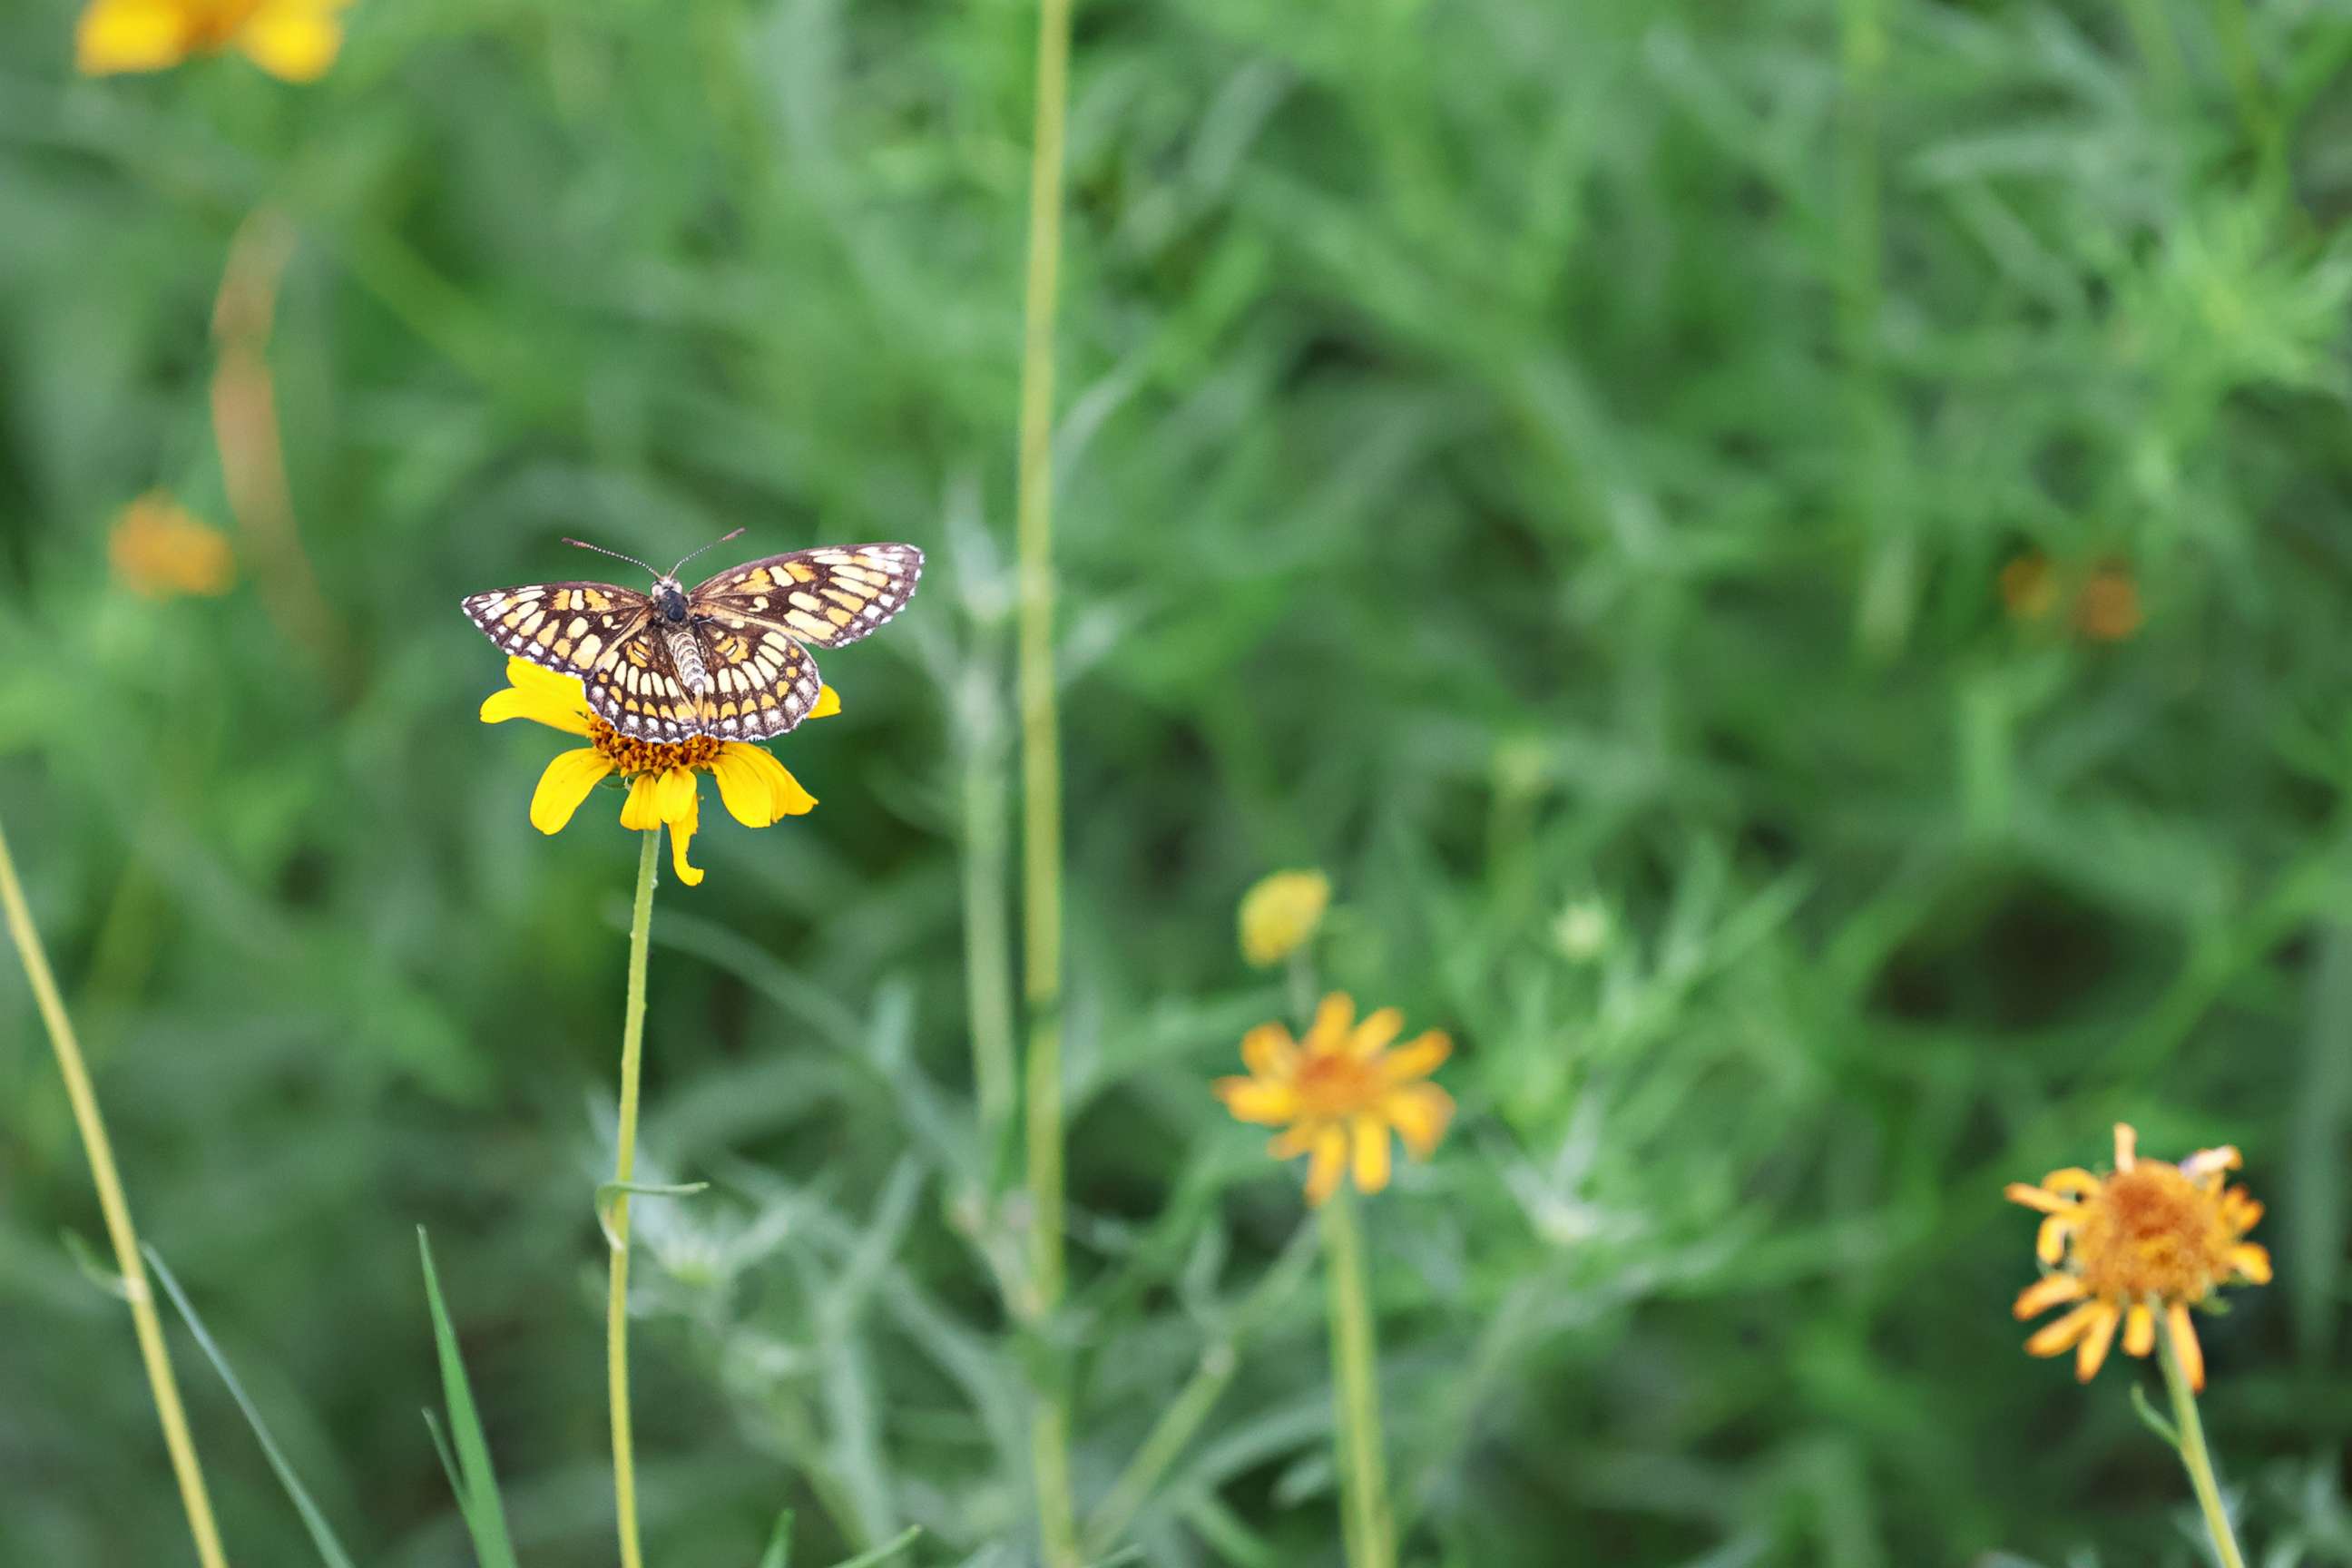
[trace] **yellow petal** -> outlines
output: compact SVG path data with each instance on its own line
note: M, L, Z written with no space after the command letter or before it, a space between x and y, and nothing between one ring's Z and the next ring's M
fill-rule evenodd
M2272 1262L2267 1249L2259 1244L2241 1243L2231 1247L2229 1257L2236 1270L2254 1284L2269 1284L2273 1278Z
M1317 1121L1307 1121L1292 1127L1268 1142L1268 1154L1277 1160L1288 1160L1307 1152L1313 1148L1326 1124Z
M1295 1072L1297 1063L1297 1047L1286 1026L1277 1021L1256 1026L1246 1033L1241 1044L1241 1056L1254 1075L1269 1078L1287 1078Z
M1391 1137L1388 1126L1377 1116L1366 1114L1353 1118L1349 1131L1353 1150L1353 1175L1357 1189L1366 1194L1379 1193L1389 1184L1391 1167Z
M480 721L485 723L498 723L520 717L573 735L585 736L591 731L585 717L560 700L551 700L539 689L509 687L492 693L480 706Z
M2172 1350L2192 1391L2201 1391L2204 1385L2204 1362L2200 1347L2186 1304L2175 1302L2167 1307L2166 1328Z
M2136 1165L2137 1131L2127 1123L2118 1122L2114 1125L2115 1156L2115 1169L2119 1172L2129 1172Z
M2100 1310L2099 1315L2091 1321L2088 1331L2077 1346L2077 1381L2088 1383L2096 1373L2105 1358L2114 1340L2120 1315L2117 1310L2112 1303L2103 1301L2096 1304Z
M2233 1145L2223 1145L2216 1148L2197 1151L2179 1163L2182 1173L2195 1181L2242 1167L2242 1153Z
M2057 1214L2046 1216L2038 1226L2036 1240L2036 1254L2038 1260L2046 1265L2056 1265L2063 1256L2067 1239L2079 1221L2074 1215Z
M1289 1086L1244 1077L1227 1077L1217 1079L1212 1089L1232 1115L1239 1121L1264 1125L1281 1125L1296 1120L1302 1110L1297 1093Z
M1326 995L1318 1005L1313 1022L1303 1043L1310 1054L1336 1054L1344 1047L1354 1014L1354 1003L1348 994L1336 992Z
M2042 1180L2041 1186L2052 1194L2061 1195L2072 1194L2081 1196L2095 1195L2102 1190L2104 1184L2101 1178L2080 1167L2069 1167L2052 1172Z
M686 809L682 815L668 819L675 875L684 886L693 887L702 882L704 872L689 864L688 857L691 840L698 826L698 796L692 787L691 773L686 774L688 786Z
M76 67L85 76L156 70L177 65L189 55L194 33L184 6L166 0L93 0L79 19Z
M1349 1053L1359 1059L1367 1059L1376 1055L1394 1040L1402 1029L1403 1016L1400 1009L1391 1006L1379 1009L1368 1016L1354 1029L1349 1040Z
M1309 1172L1304 1194L1311 1205L1319 1206L1336 1192L1348 1164L1349 1137L1344 1124L1333 1123L1319 1128L1313 1145Z
M533 793L530 806L530 821L543 834L552 835L562 828L595 784L613 772L613 763L592 748L579 748L558 754L545 768Z
M335 60L341 43L341 29L330 6L305 0L265 0L237 37L238 47L264 70L287 81L310 82L323 76Z
M2077 1206L2074 1203L2043 1188L2021 1183L2010 1183L2004 1189L2004 1195L2008 1200L2052 1215L2070 1212Z
M688 822L690 836L696 816L698 795L694 773L687 767L674 766L662 771L656 777L655 805L660 819L666 823Z
M620 815L620 821L625 827L639 831L652 830L661 826L663 818L657 808L659 774L641 773L630 781L629 792Z
M552 699L566 702L583 714L589 711L583 684L576 677L562 674L518 656L509 656L506 662L505 674L510 685L541 691Z
M841 710L841 704L836 691L828 685L822 685L818 699L812 708L807 717L811 720L836 715Z
M2124 1331L2124 1347L2127 1353L2137 1358L2146 1358L2153 1348L2155 1329L2153 1313L2145 1302L2136 1302L2129 1308Z
M2077 1277L2070 1274L2053 1274L2042 1278L2021 1291L2013 1305L2013 1314L2021 1321L2030 1319L2062 1302L2079 1300L2086 1293L2086 1288Z
M2112 1307L2103 1301L2092 1300L2080 1305L2074 1310L2046 1325L2030 1337L2025 1345L2028 1353L2042 1357L2055 1356L2073 1347L2090 1330L2100 1314L2113 1311Z
M1444 1134L1454 1110L1453 1099L1441 1088L1429 1081L1405 1085L1383 1096L1379 1108L1382 1116L1397 1131L1414 1158L1427 1159Z
M751 827L766 827L787 815L803 815L817 803L773 756L760 747L732 742L725 743L710 765L725 806L737 820Z
M1385 1083L1400 1084L1426 1077L1447 1059L1452 1048L1450 1038L1440 1031L1429 1031L1387 1055L1379 1065L1379 1075Z

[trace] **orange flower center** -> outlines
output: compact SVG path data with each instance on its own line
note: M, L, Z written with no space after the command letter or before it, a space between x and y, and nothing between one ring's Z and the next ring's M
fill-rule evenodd
M596 751L614 763L618 771L626 775L663 772L671 768L709 769L726 743L709 735L696 735L679 742L652 742L624 736L602 718L590 717L588 741Z
M1342 1052L1308 1054L1300 1065L1294 1084L1307 1118L1342 1118L1368 1109L1379 1100L1383 1089L1372 1059L1360 1059Z
M218 49L227 45L243 28L260 7L260 0L201 0L188 10L186 22L191 37L191 47L200 49Z
M2107 1177L2099 1194L2085 1199L2083 1215L2073 1235L2073 1252L2078 1271L2092 1295L2099 1297L2157 1297L2192 1304L2232 1274L2231 1249L2237 1237L2223 1215L2219 1194L2200 1187L2171 1163L2149 1161Z

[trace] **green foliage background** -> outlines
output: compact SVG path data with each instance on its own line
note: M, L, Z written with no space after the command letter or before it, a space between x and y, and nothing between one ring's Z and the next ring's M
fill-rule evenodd
M1102 1494L1300 1224L1297 1187L1208 1097L1243 1028L1286 1005L1234 952L1233 902L1265 869L1319 864L1339 884L1326 977L1455 1034L1462 1120L1439 1156L1370 1208L1392 1459L1420 1565L2197 1562L2177 1464L2131 1417L2123 1363L2088 1389L2017 1349L2032 1226L2000 1184L2102 1154L2118 1117L2158 1152L2242 1144L2281 1279L2208 1326L2213 1436L2266 1563L2351 1563L2344 1311L2352 992L2352 733L2343 693L2352 445L2345 439L2352 15L2338 5L1622 0L1087 1L1076 19L1059 488L1069 873L1071 1166L1081 1507ZM921 1563L1032 1561L1021 1367L985 1259L1021 1223L971 1112L965 936L1008 892L961 849L1007 780L1011 479L1034 13L1007 0L362 3L336 71L298 90L224 58L150 79L73 79L70 8L49 0L0 16L0 808L99 1074L134 1205L347 1540L389 1568L465 1560L418 1409L437 1388L412 1227L429 1226L530 1563L611 1561L593 1184L606 1165L632 847L604 795L544 840L523 806L557 736L474 721L500 664L455 608L465 592L581 571L566 532L664 560L740 523L745 552L903 537L931 552L924 593L890 634L824 661L847 710L777 747L824 805L756 835L707 810L699 889L664 884L656 913L647 1157L713 1194L647 1205L637 1411L651 1552L667 1568L749 1563L786 1505L814 1563L922 1524ZM120 1308L79 1276L58 1234L100 1234L88 1175L28 995L0 979L0 1562L178 1563L188 1549ZM271 349L301 534L334 622L326 652L291 634L249 540L234 595L152 605L109 582L106 528L151 485L229 525L207 413L210 304L232 232L267 205L299 233ZM1324 1328L1312 1281L1273 1290L1234 1346L1240 1372L1135 1526L1152 1565L1335 1563ZM181 1374L237 1561L298 1563L309 1551L229 1401L181 1339ZM2005 614L1997 574L2025 550L2133 574L2147 622L2115 644Z

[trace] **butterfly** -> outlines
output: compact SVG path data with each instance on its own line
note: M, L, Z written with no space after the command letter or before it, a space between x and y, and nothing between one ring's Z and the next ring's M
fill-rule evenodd
M631 562L657 577L649 594L593 582L558 582L483 593L464 599L463 609L478 628L508 653L582 680L591 710L625 737L670 744L701 735L762 741L789 731L810 714L822 688L810 647L830 648L857 641L890 620L912 597L923 563L923 552L911 545L889 542L819 548L770 556L730 569L688 590L677 574L700 549L664 574L619 552L568 538L565 542ZM740 528L702 550L737 537Z

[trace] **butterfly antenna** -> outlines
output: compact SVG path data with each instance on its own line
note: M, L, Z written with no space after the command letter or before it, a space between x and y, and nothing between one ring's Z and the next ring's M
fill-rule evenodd
M746 531L745 527L739 527L719 539L711 542L683 557L673 568L670 575L675 577L680 568L688 562L718 545L730 542Z
M611 556L637 565L650 575L658 575L649 565L637 559L606 548L566 536L562 542L570 545Z

